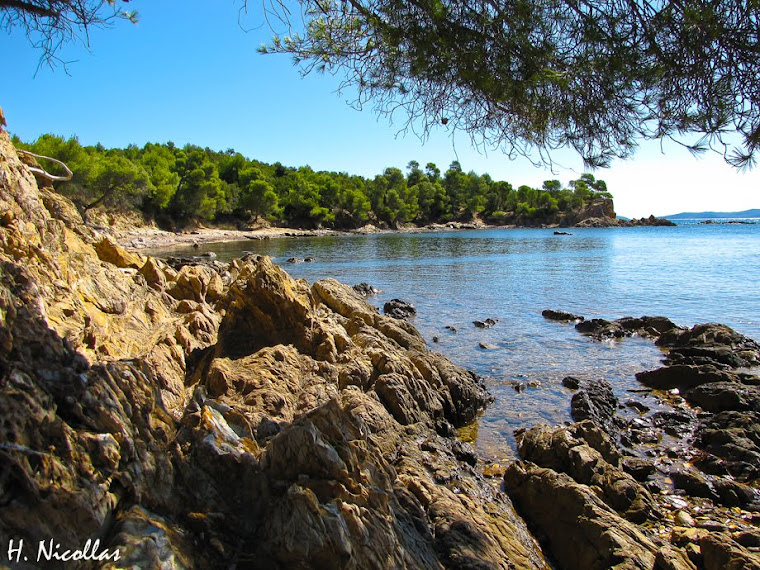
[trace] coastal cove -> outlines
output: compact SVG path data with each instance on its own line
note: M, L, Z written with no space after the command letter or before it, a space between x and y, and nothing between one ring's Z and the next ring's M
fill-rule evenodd
M148 252L163 258L168 255L201 255L212 250L222 262L250 253L270 256L294 277L315 281L329 276L349 285L365 282L382 291L366 300L382 309L384 302L396 297L412 303L418 311L413 321L431 348L484 377L495 399L480 419L475 440L481 453L496 460L514 453L513 431L543 422L560 423L570 420L570 392L560 384L565 375L607 379L623 402L631 397L627 391L640 388L634 373L658 367L663 353L650 340L637 337L599 343L577 333L571 325L548 321L541 316L542 309L561 309L590 318L616 319L624 316L665 315L682 327L707 322L721 322L750 337L760 339L760 297L755 290L760 280L760 224L684 224L673 227L571 228L568 235L555 235L552 229L491 229L353 236L294 237L207 244ZM492 328L479 329L472 322L489 318L499 320ZM310 257L314 262L288 263L288 259Z
M85 223L73 203L36 179L4 133L0 134L0 455L5 463L0 506L0 543L10 564L31 562L33 544L57 560L91 558L88 545L100 545L113 558L101 568L499 568L583 570L760 568L760 375L760 344L724 325L677 326L708 315L752 334L755 303L746 284L756 283L756 236L717 226L684 234L609 231L493 230L369 236L247 240L259 253L205 255L200 244L184 252L200 254L181 261L127 251L106 233ZM397 296L417 304L414 323L380 312L376 306ZM651 310L672 316L607 321L593 317ZM350 285L361 280L384 290L369 303ZM582 317L539 312L546 307L586 314ZM725 229L726 240L702 233Z

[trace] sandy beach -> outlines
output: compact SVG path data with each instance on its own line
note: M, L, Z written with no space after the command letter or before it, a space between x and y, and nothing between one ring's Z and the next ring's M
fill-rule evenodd
M130 250L135 251L147 249L159 249L185 245L251 240L259 240L286 237L299 237L346 234L345 233L332 230L305 230L275 227L251 230L238 230L211 228L201 228L190 231L172 232L149 227L143 227L125 231L115 232L114 236L120 245Z
M478 229L486 227L509 227L507 226L487 226L481 222L475 223L450 222L445 224L433 224L423 227L412 226L396 229L382 229L370 224L355 230L344 231L327 229L308 230L276 227L242 230L211 228L201 228L176 232L165 231L152 226L135 227L125 230L113 231L113 235L119 244L131 251L171 248L176 246L250 240L258 240L291 237L309 237L335 235L365 235L383 233L448 231L466 229Z

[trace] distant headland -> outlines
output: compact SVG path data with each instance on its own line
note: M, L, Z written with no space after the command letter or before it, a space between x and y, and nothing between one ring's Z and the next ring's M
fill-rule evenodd
M672 220L685 219L731 219L754 218L760 218L760 209L751 209L737 212L713 212L713 211L694 213L685 212L671 215L663 216L664 218Z

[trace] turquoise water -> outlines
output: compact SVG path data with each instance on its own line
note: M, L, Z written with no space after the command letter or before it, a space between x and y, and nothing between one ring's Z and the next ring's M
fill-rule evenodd
M496 229L429 233L280 239L208 245L199 251L212 250L223 260L252 252L271 256L293 276L312 281L330 276L351 285L364 281L383 291L369 301L381 307L386 300L396 297L413 303L419 312L414 322L432 348L485 377L496 400L479 421L477 444L482 452L497 457L513 448L512 430L545 421L555 423L569 420L570 392L560 385L566 375L609 379L622 401L644 397L627 391L638 387L633 374L658 366L662 354L649 340L636 338L600 343L582 336L570 325L547 321L540 315L543 308L561 309L586 316L613 319L625 316L664 315L681 325L691 326L701 322L722 322L749 336L760 340L760 225L683 225L673 227L637 228L571 229L571 236L557 236L549 229ZM499 319L492 329L476 329L472 320ZM289 257L315 257L314 263L286 263ZM531 385L519 393L512 387L515 382ZM445 329L446 325L456 327L456 334ZM651 395L647 405L657 406Z

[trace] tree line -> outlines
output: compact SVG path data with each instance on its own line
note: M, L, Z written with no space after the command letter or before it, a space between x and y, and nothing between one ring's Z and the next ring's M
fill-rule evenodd
M123 149L81 145L76 137L67 138L46 133L28 145L14 137L15 146L65 162L74 174L70 181L56 183L55 190L73 200L84 215L98 207L109 210L135 210L163 225L174 226L190 221L248 223L263 221L287 227L352 229L371 223L383 227L397 228L409 224L421 225L478 219L495 224L535 225L558 222L600 197L611 198L604 181L586 173L564 186L557 180L546 180L540 189L523 185L516 188L508 182L494 180L487 174L467 173L456 160L443 172L432 162L423 167L416 161L410 161L404 171L392 166L370 179L341 172L314 171L309 165L296 168L249 159L231 149L221 152L193 145L178 147L171 142L162 144L148 143L141 147L131 145Z

